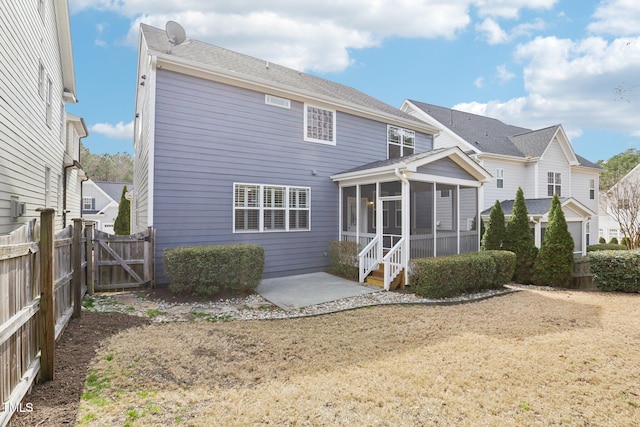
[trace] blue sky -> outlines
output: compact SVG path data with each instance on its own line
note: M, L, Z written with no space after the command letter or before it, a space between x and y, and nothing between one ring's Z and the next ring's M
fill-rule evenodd
M187 36L346 84L399 108L405 98L490 116L511 124L534 129L562 123L577 153L593 161L604 160L629 148L640 149L640 4L635 0L572 1L568 0L362 0L313 2L304 0L184 0L69 0L76 76L79 103L68 107L70 113L84 117L91 135L83 141L93 153L133 152L132 129L136 81L138 23L143 22L163 29L168 19L182 23Z

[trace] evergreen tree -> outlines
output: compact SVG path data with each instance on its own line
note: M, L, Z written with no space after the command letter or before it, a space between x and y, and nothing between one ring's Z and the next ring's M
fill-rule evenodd
M502 249L506 233L505 220L504 214L500 203L497 199L491 211L486 230L482 238L481 246L481 250L500 250Z
M115 220L114 225L114 231L116 235L130 235L130 202L125 196L127 192L127 186L125 185L123 189L118 209L118 214Z
M571 283L573 272L573 257L574 242L568 228L558 195L556 193L552 200L548 224L541 247L535 262L533 281L536 285L547 286L568 287Z
M532 284L533 267L537 253L537 248L535 247L534 238L530 228L527 210L524 197L523 190L519 187L515 198L511 217L508 222L506 228L506 232L503 249L511 251L516 254L516 264L513 279L516 283L527 284Z

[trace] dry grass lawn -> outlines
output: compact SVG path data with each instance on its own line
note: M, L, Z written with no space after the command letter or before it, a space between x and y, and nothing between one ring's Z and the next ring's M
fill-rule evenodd
M356 425L379 426L422 425L464 426L531 425L629 426L640 425L640 295L528 290L475 303L453 306L383 306L296 320L209 322L158 324L127 330L106 342L93 362L77 420L82 425L239 425Z

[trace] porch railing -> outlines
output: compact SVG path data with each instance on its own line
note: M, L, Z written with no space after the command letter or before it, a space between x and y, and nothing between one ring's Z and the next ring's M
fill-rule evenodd
M384 270L384 289L388 291L391 283L402 271L405 265L403 248L404 246L405 238L401 238L389 251L383 258Z
M374 233L360 233L359 238L357 238L355 232L342 232L342 240L350 242L357 242L360 247L365 247L375 238L376 234Z
M378 266L378 254L380 249L379 246L381 242L378 236L372 239L358 255L359 263L359 282L364 282L365 278Z

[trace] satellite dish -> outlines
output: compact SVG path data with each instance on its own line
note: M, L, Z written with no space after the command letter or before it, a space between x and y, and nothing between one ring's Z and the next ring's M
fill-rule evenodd
M166 24L166 32L169 42L172 46L176 46L182 44L186 39L186 33L183 27L178 23L174 21L168 21Z

